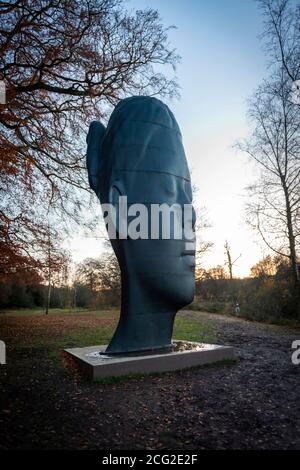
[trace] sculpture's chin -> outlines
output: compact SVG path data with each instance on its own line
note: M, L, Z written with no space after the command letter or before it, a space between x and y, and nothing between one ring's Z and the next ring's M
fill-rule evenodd
M172 311L176 312L185 306L190 304L194 300L195 286L194 275L192 271L188 273L170 273L147 278L149 279L144 278L145 285L144 286L152 298L160 299L160 303L163 307L163 311Z
M176 310L178 310L192 303L194 298L195 290L195 286L194 279L193 277L191 278L186 278L182 279L181 289L174 295L174 300L176 299L177 304L176 306Z

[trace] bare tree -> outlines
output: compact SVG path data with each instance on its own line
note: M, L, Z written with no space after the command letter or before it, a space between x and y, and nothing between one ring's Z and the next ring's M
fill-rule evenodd
M233 279L233 268L236 262L241 256L241 253L236 259L232 260L231 250L228 242L226 239L224 246L225 252L227 259L227 260L225 263L226 266L227 264L230 279Z
M286 257L283 258L276 254L273 258L271 255L267 255L255 264L255 265L251 267L251 277L256 278L262 280L266 280L271 278L275 276L278 270L282 264L287 263Z
M76 280L81 283L87 285L92 293L109 290L117 296L120 295L120 288L121 284L120 279L120 270L116 256L110 248L108 251L99 258L88 258L79 263L76 270Z
M213 246L213 242L206 239L206 231L212 226L208 218L207 211L206 207L202 206L202 207L196 209L196 222L195 226L196 240L196 253L197 269L201 270L200 266L203 258L210 250ZM194 189L194 193L198 190Z
M69 257L67 251L61 248L60 237L56 230L52 229L48 219L47 228L47 234L44 243L43 256L39 257L38 269L41 273L42 278L46 284L45 309L45 314L48 315L51 302L51 293L55 283L59 286L65 285L67 280L68 272Z
M264 31L263 35L267 52L270 57L275 69L282 68L289 79L294 82L300 79L300 5L295 3L290 0L257 0L262 11L264 19Z
M76 270L76 282L81 283L88 286L89 290L93 293L97 292L100 288L101 266L100 259L92 258L87 258L77 265Z
M248 221L258 231L266 245L274 252L289 259L294 281L299 287L300 277L297 262L298 262L300 233L300 107L289 100L290 88L283 72L279 71L277 80L264 83L255 94L249 104L249 116L253 126L250 137L237 146L244 151L257 163L260 170L260 177L258 181L248 188L249 201L248 206Z
M226 279L226 273L224 267L220 265L216 265L218 266L213 267L208 270L207 269L206 276L209 280L210 279L218 280L223 279L221 280Z

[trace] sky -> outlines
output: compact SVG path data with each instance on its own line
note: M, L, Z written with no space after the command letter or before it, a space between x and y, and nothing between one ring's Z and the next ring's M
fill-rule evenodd
M248 275L251 267L266 253L263 245L259 243L256 235L245 224L244 206L246 199L245 187L255 178L255 169L246 156L236 151L233 147L234 142L247 136L248 126L246 115L248 98L267 74L267 60L259 37L263 28L261 15L255 0L127 0L127 8L141 8L150 7L158 10L165 25L175 25L176 29L169 31L169 41L181 57L176 73L180 86L180 100L165 101L174 113L182 132L184 145L192 176L192 181L198 189L195 199L196 207L204 206L211 226L204 235L206 239L213 242L214 246L202 261L205 269L225 262L224 243L228 239L234 259L241 254L234 271L235 276L242 277ZM76 236L71 243L71 247L75 261L79 261L88 256L99 256L103 250L101 240L90 238L87 242L82 236Z

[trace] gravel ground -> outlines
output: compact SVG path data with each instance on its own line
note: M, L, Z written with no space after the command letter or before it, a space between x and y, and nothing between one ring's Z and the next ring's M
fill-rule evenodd
M73 376L62 367L58 367L43 348L31 350L12 350L9 365L0 368L0 449L155 449L300 449L300 367L291 363L291 342L300 338L300 329L290 329L259 324L225 316L186 311L180 315L200 318L213 324L217 332L218 343L234 346L238 363L193 369L156 376L124 380L113 384L95 384L76 381Z

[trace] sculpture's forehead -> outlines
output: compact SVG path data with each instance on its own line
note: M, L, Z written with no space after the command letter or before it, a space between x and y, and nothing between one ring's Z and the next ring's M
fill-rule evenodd
M110 161L112 170L118 170L152 172L160 172L184 178L189 180L190 176L180 133L177 129L168 127L161 124L148 121L135 120L125 119L108 132L104 144L104 157Z
M108 131L117 126L119 122L123 122L125 120L156 123L154 124L160 125L166 128L173 129L180 134L180 130L176 120L173 114L165 104L156 98L145 96L135 96L121 100L115 108L111 116L107 127Z
M166 105L156 98L142 96L126 98L119 102L112 114L108 124L102 147L103 164L109 174L115 170L126 171L136 171L165 173L190 180L190 176L183 146L181 132L173 114Z

